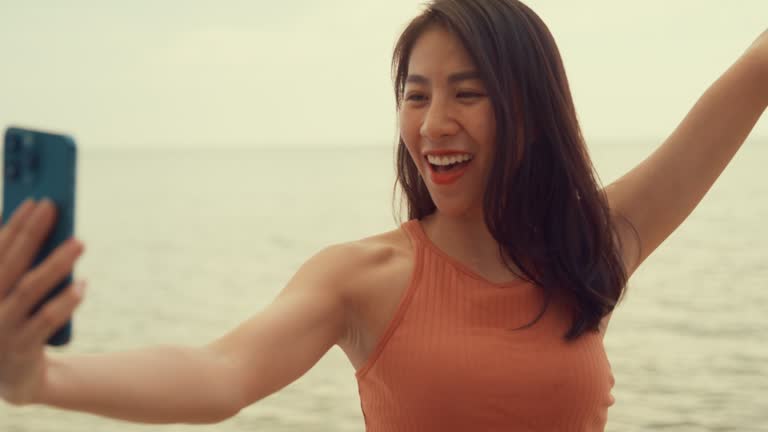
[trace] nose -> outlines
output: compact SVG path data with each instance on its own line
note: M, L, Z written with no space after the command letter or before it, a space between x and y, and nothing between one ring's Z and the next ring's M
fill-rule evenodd
M420 130L421 136L433 142L439 141L443 137L455 135L459 130L460 126L454 117L448 104L441 101L439 97L435 97L431 101L424 118Z

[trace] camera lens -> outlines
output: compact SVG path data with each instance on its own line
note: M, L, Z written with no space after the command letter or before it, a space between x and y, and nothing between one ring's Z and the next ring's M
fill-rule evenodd
M40 159L38 154L36 153L32 153L27 156L26 161L26 167L35 173L38 169L40 164Z
M7 143L8 147L8 151L12 153L17 153L21 150L22 146L22 137L19 135L14 134L9 136L8 139Z
M6 180L10 181L14 181L19 179L20 175L20 167L17 161L9 161L5 166L5 176Z

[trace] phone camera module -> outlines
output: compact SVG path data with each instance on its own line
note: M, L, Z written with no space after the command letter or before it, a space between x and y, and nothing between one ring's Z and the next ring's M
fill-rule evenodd
M8 144L8 151L13 154L17 154L22 150L23 140L22 136L15 134L8 136L7 146Z

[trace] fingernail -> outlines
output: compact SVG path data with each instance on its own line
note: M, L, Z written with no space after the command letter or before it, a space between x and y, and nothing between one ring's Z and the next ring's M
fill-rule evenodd
M75 292L78 297L82 297L84 294L87 284L85 280L78 280L75 284L74 288Z
M70 239L72 246L78 249L81 249L83 245L83 243L78 239L74 237L71 237Z

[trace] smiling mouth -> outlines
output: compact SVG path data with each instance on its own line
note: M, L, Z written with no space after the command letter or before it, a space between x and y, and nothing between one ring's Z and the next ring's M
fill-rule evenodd
M474 159L468 159L470 160L455 163L447 165L439 165L433 164L427 161L427 163L433 172L438 172L438 173L455 171L464 167L468 165Z

